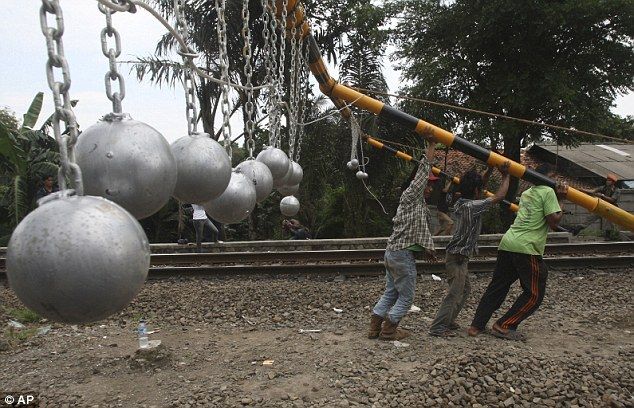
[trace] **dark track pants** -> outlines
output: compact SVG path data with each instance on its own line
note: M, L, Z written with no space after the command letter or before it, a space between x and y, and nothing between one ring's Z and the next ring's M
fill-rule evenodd
M505 329L515 330L520 323L534 312L540 305L544 297L548 273L547 268L541 256L516 253L498 250L496 266L492 279L480 301L471 326L484 330L493 313L499 308L504 301L512 284L519 279L523 290L508 312L496 322Z

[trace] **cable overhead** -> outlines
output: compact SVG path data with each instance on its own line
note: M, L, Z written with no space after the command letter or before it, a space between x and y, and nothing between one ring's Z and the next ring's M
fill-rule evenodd
M396 94L347 85L350 88L363 93L372 93L385 96L393 97L400 99L410 100L437 106L448 108L454 110L467 112L496 118L514 121L526 124L538 126L588 136L622 142L626 144L632 144L634 141L626 139L618 138L597 133L580 130L541 122L537 122L525 119L470 108L463 107L446 103L432 101L405 95Z

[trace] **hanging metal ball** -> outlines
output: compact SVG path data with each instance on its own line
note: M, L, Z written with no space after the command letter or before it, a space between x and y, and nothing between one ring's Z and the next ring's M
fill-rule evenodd
M273 189L273 177L268 167L263 163L253 159L249 159L237 165L236 169L243 173L248 178L254 182L256 193L256 200L258 203L263 201L269 196Z
M300 208L300 204L298 199L292 195L283 198L280 203L280 210L283 215L288 217L295 216L298 212Z
M245 219L255 207L256 203L256 190L253 181L237 170L234 170L231 175L231 179L225 191L217 198L203 204L208 214L216 220L224 224L228 224L237 223Z
M280 149L272 147L267 147L257 155L256 160L265 164L271 172L274 182L286 176L290 165L290 161L287 155Z
M85 130L79 137L76 146L76 160L82 171L85 194L105 197L122 206L138 219L148 217L162 208L168 201L174 190L177 177L177 165L169 145L162 135L152 127L142 122L132 120L129 115L108 114L101 121Z
M368 179L368 174L360 170L358 172L357 170L356 177L357 179L362 180Z
M14 231L8 244L6 265L8 281L18 297L26 306L46 318L54 321L77 324L98 321L122 310L139 292L146 278L150 264L150 248L146 235L137 220L120 206L101 197L87 196L73 196L58 198L49 196L47 201L24 218Z
M347 166L349 170L357 170L359 167L359 162L357 159L353 159L347 163Z
M299 188L299 184L289 186L287 185L278 187L277 190L282 196L289 196L294 195L298 192Z
M293 162L289 161L289 166L287 172L284 177L280 178L281 179L274 180L274 187L277 188L286 185L290 185L290 181L293 176L294 166L293 168L292 163Z
M293 170L292 174L287 181L286 185L296 185L300 183L302 181L303 177L303 170L301 166L296 162L295 161L291 161L291 165Z
M223 147L206 133L201 133L182 137L170 145L177 167L177 182L172 196L185 203L203 203L219 196L226 188L231 177L231 160Z

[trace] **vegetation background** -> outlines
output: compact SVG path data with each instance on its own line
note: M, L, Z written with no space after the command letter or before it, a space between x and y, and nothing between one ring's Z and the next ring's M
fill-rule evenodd
M390 103L384 93L388 91L381 63L387 55L398 66L404 81L396 92L424 99L533 120L634 140L634 117L621 117L609 112L617 95L634 91L634 2L627 0L528 0L514 3L504 0L392 0L384 2L365 0L305 0L305 5L317 41L328 63L337 65L341 83L372 90L372 96ZM336 114L332 115L332 104L318 93L309 94L307 121L328 117L305 127L300 163L305 171L299 194L301 209L297 217L318 238L388 236L403 182L412 170L412 165L365 147L365 154L369 161L367 188L345 166L350 154L350 126ZM5 246L15 225L35 206L34 199L39 181L44 175L56 175L59 158L48 119L40 129L33 129L42 110L42 94L37 95L28 111L20 119L8 108L0 109L0 243ZM567 146L592 140L585 137L448 109L400 98L396 106L488 148L501 150L518 162L521 148L532 142L548 140ZM187 2L186 12L193 47L202 53L197 63L218 77L215 5L211 0ZM224 226L228 240L284 239L278 205L281 197L275 192L242 223ZM141 222L151 242L174 242L180 237L193 238L191 222L174 198L162 210ZM164 58L176 45L168 34L157 44L155 56L139 57L134 69L139 79L164 86L178 85L181 76L180 67ZM421 156L424 143L419 136L364 112L355 111L364 131L379 138L408 146L410 154ZM231 81L244 83L241 30L241 1L227 0L227 12ZM213 127L221 92L215 84L202 80L199 87L200 120L205 131L218 137L219 129ZM262 62L261 1L250 1L253 52L256 57L253 83L261 83L265 74ZM493 213L485 219L485 232L502 231L512 220L511 215L501 210L502 218ZM173 0L151 0L165 16L172 17ZM269 141L266 127L256 129L256 153ZM234 166L247 156L242 145L234 148ZM238 94L233 103L235 113L244 109L244 95ZM258 118L264 117L264 95L258 95ZM507 197L515 197L518 185L515 179ZM378 197L386 212L368 191Z

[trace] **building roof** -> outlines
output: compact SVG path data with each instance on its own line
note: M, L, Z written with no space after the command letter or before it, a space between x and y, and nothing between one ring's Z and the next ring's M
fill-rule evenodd
M561 161L569 174L573 174L580 179L593 179L597 178L605 179L609 172L617 175L620 180L634 180L634 144L583 144L576 147L569 148L561 146L551 145L533 145L529 152L540 158L554 164L553 160Z
M475 167L480 171L484 171L486 165L478 160L458 151L450 149L447 154L446 169L445 168L445 150L437 149L435 156L435 165L442 170L453 176L461 177L467 171ZM592 180L576 178L576 173L574 176L567 172L558 172L555 178L558 181L565 182L576 188L590 188L596 185ZM523 150L521 153L521 163L529 168L534 169L545 161L532 154L532 149L527 151ZM500 178L499 174L496 170L491 177L492 184L488 187L493 188L499 184ZM530 183L520 180L519 189L519 193L531 187Z

